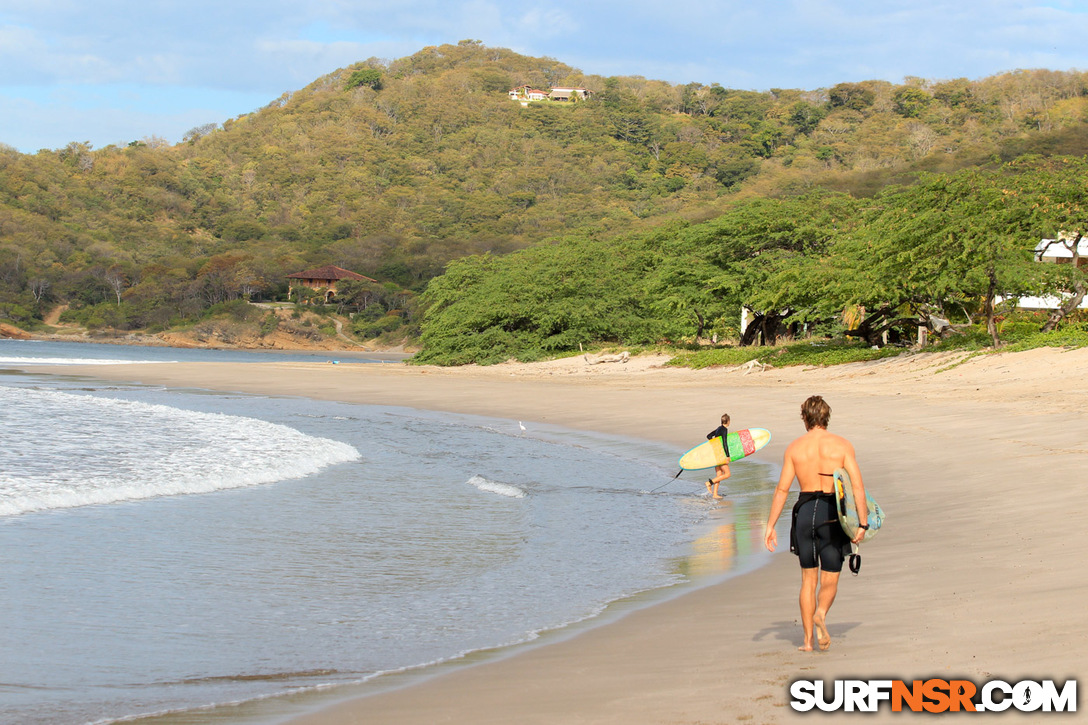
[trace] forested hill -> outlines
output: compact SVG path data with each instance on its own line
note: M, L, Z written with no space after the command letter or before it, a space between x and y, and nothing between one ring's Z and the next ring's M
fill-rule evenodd
M113 305L112 324L122 327L175 324L224 299L282 294L285 273L332 263L404 289L419 290L452 259L483 252L504 253L573 231L602 237L658 224L666 218L709 219L739 198L791 196L819 187L866 197L888 184L907 182L917 170L948 171L1005 160L1026 153L1088 153L1088 73L1023 70L981 80L840 83L828 89L754 92L698 84L676 85L634 77L604 78L585 74L554 59L528 57L464 40L391 62L372 59L338 71L243 117L194 129L176 146L154 138L97 150L80 143L28 155L0 146L0 318L30 325L52 306ZM582 86L594 92L586 101L520 104L507 96L512 87Z

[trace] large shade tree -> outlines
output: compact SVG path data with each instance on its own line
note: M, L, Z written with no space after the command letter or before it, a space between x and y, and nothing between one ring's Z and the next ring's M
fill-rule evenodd
M892 326L926 325L954 304L978 304L995 347L999 343L995 303L999 296L1016 296L1039 290L1044 284L1041 267L1032 263L1032 251L1045 224L1040 220L1036 173L1031 167L1010 165L997 170L972 169L953 174L926 175L917 185L881 195L863 223L840 241L835 250L836 294L839 303L863 305L868 313L854 333L870 339Z
M1026 157L1006 165L1007 172L1015 176L1018 195L1022 197L1021 204L1029 204L1034 228L1049 241L1042 245L1061 246L1069 252L1068 264L1040 267L1046 275L1044 282L1046 291L1062 296L1063 301L1042 326L1043 331L1053 330L1067 315L1078 308L1088 291L1088 266L1083 266L1080 251L1082 238L1088 231L1088 188L1085 183L1088 173L1088 159L1061 156L1048 158Z
M709 282L711 288L727 306L737 310L745 307L751 314L751 320L741 337L741 344L751 344L759 340L769 345L775 342L785 323L810 321L826 314L824 301L831 280L826 259L834 240L851 224L856 212L857 202L845 194L818 191L799 197L780 199L754 199L741 204L704 227L702 232L711 263L717 267L718 273Z

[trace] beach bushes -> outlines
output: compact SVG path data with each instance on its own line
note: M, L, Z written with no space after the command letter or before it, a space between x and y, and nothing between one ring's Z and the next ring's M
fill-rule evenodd
M1019 322L1013 330L1003 330L1002 334L1008 342L998 350L1014 352L1041 347L1052 347L1075 348L1088 346L1088 322L1080 321L1069 322L1062 327L1052 331L1043 332L1033 323L1027 324Z
M60 317L60 322L80 325L90 330L94 330L108 327L119 330L130 330L139 328L144 326L144 320L132 306L126 303L118 304L110 302L104 302L99 304L80 306L74 306L64 311Z
M1061 327L1053 331L1045 332L1039 330L1047 315L1037 312L1016 312L997 324L1002 344L996 348L992 346L991 339L984 323L960 326L926 347L927 351L1020 351L1042 347L1079 347L1088 346L1088 321L1081 319L1082 313L1078 313Z
M679 352L667 365L697 369L717 366L734 367L756 360L774 367L802 366L825 366L876 360L908 353L901 347L874 348L863 343L840 339L834 340L802 340L769 347L728 347ZM926 352L969 352L983 354L990 352L1019 352L1040 347L1058 347L1075 348L1088 346L1088 322L1073 322L1054 332L1040 332L1038 323L1029 315L1020 320L1005 320L1000 334L1008 341L998 348L993 348L985 324L964 326L935 343L922 349Z
M421 337L423 350L414 357L415 362L454 365L471 363L492 364L512 358L527 362L599 342L651 343L674 335L690 325L677 324L675 316L662 316L645 293L647 270L653 265L655 237L649 236L612 244L586 238L573 237L501 257L482 255L452 262L443 276L433 280L423 296L426 307Z
M279 319L274 311L269 311L261 320L259 328L259 335L262 337L266 336L274 332L279 327Z
M397 330L403 326L405 320L399 315L394 312L385 314L375 319L370 319L360 316L356 318L352 328L355 335L363 339L372 339Z
M797 365L824 366L881 359L901 354L903 349L889 347L874 349L862 343L843 341L799 341L772 347L732 347L681 353L669 361L668 365L698 369L716 366L735 367L754 360L775 367L784 367Z

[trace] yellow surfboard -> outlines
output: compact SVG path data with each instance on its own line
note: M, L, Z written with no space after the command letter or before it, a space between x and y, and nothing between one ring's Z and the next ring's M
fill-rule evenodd
M771 441L771 432L762 428L751 428L730 432L725 438L718 436L696 446L683 455L679 461L680 469L693 470L714 467L725 463L742 459L761 449Z

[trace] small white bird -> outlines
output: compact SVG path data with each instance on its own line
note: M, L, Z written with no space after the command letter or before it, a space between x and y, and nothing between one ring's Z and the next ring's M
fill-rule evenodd
M521 431L524 432L527 430L523 423L520 420L518 423Z

